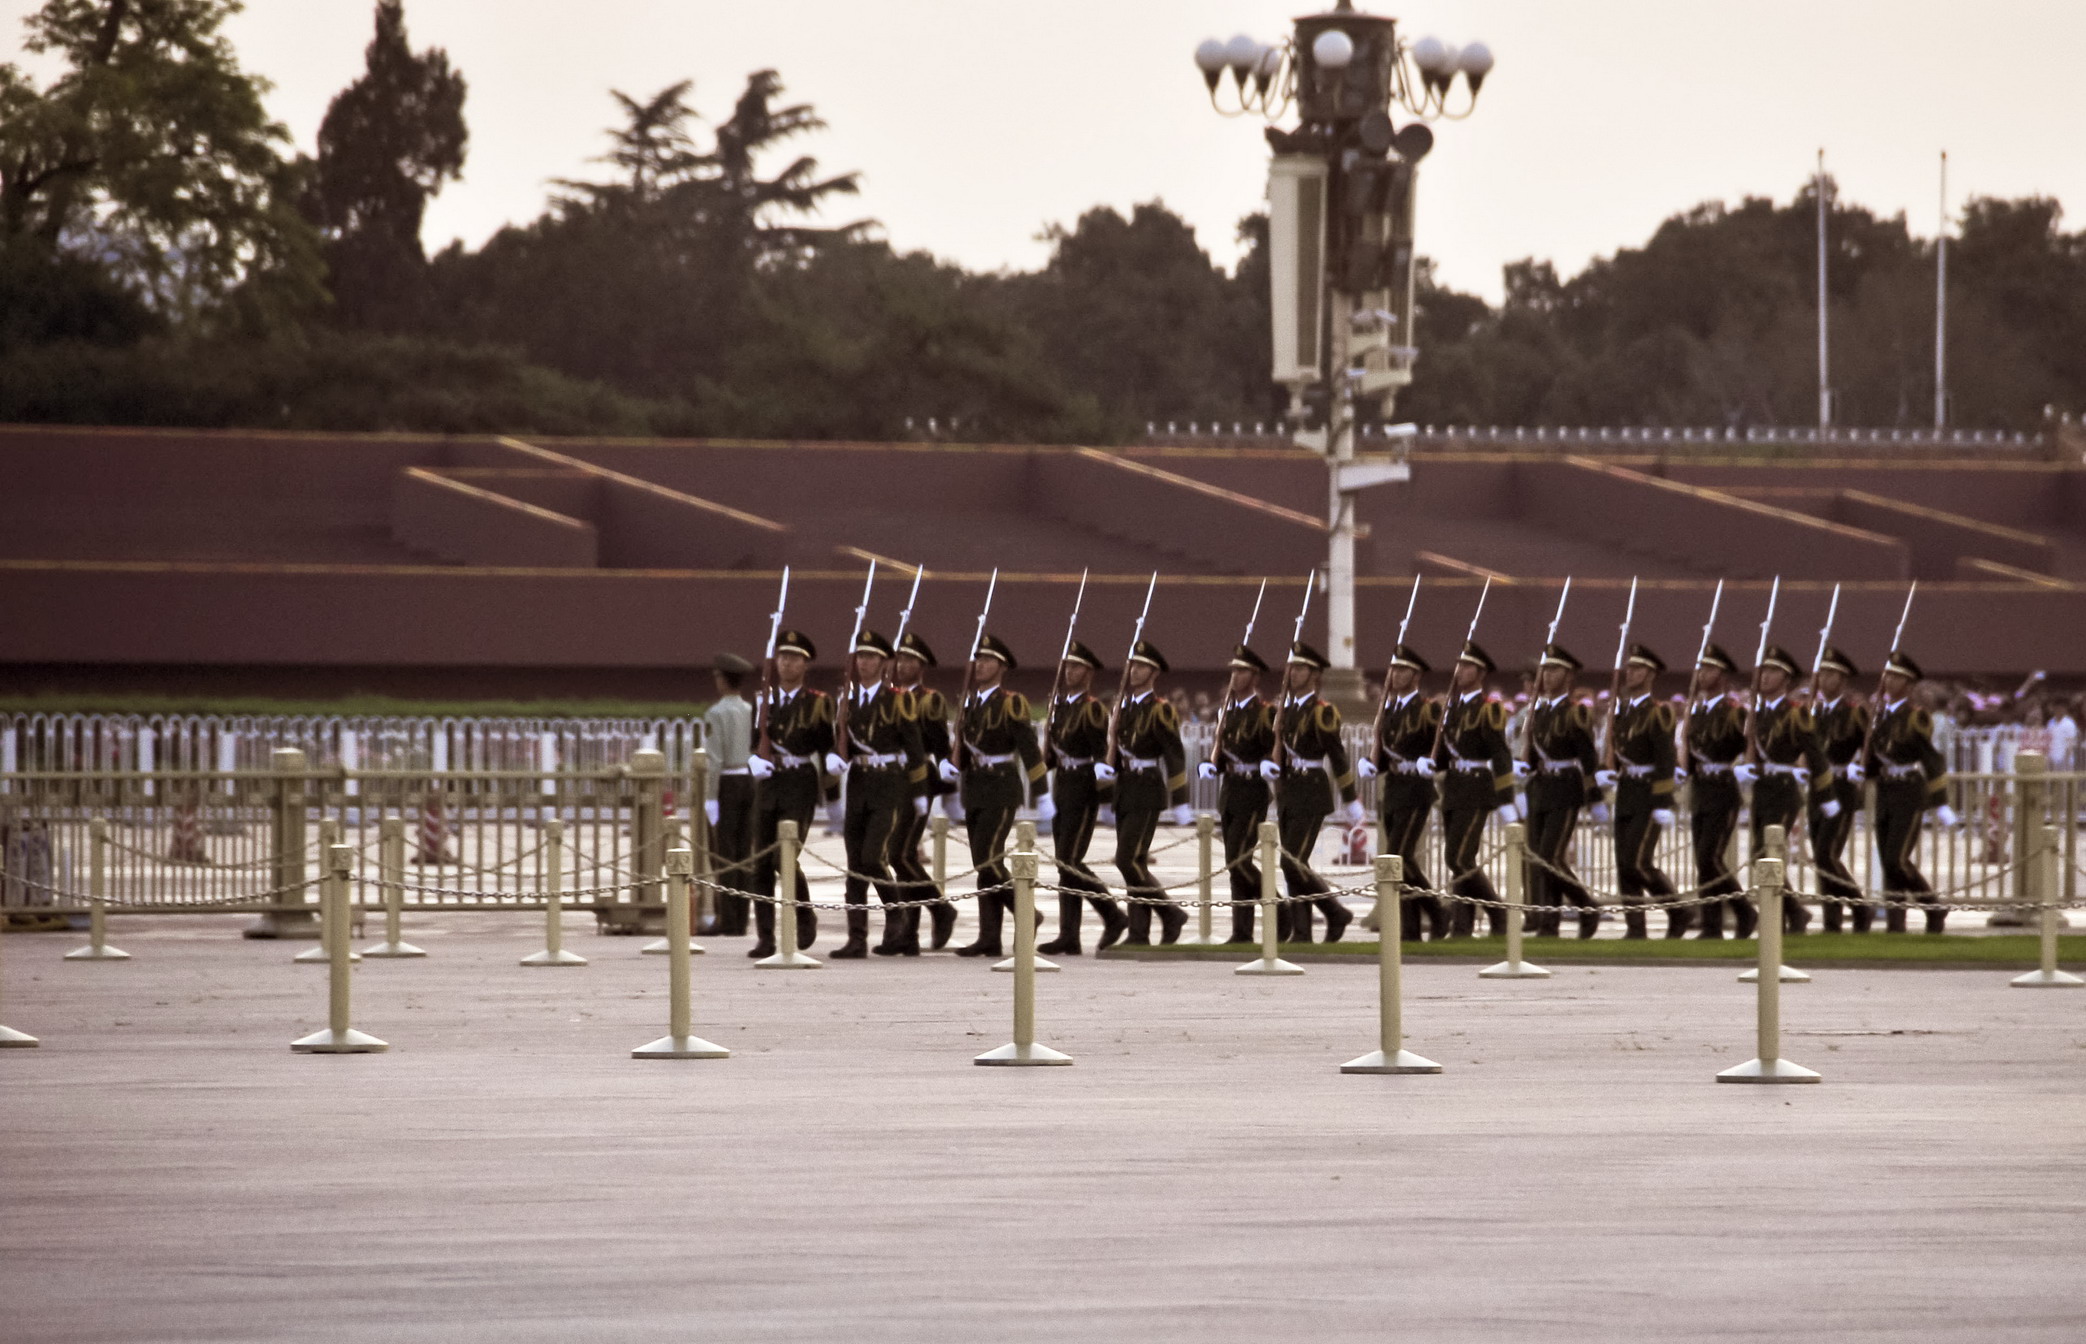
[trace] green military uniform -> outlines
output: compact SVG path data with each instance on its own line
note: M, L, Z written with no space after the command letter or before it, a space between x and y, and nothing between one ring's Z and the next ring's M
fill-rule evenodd
M756 791L756 842L761 853L755 872L754 891L767 898L775 895L779 860L775 847L781 821L795 821L800 842L809 841L811 824L828 790L820 759L834 746L834 705L824 693L806 686L793 691L771 688L758 707L760 755L774 770L758 783ZM810 947L816 938L817 918L810 906L808 882L800 862L796 882L798 947ZM755 904L756 945L747 955L761 958L775 953L775 905L766 899ZM798 652L808 659L815 658L815 646L799 632L789 631L778 637L777 652Z
M940 777L940 767L950 756L950 705L946 695L917 682L901 688L914 696L925 767L914 791L912 808L902 814L891 842L889 859L897 887L908 902L942 897L922 856L921 846L931 827L931 813L934 800L954 790ZM932 948L939 949L947 945L957 920L956 908L944 900L926 908L931 916ZM938 665L930 647L917 635L908 631L898 642L897 653L914 655L927 669ZM921 907L915 905L907 913L909 929L898 951L917 950Z
M1842 928L1843 911L1851 905L1853 931L1866 934L1871 928L1873 911L1847 867L1844 856L1855 819L1863 804L1862 755L1870 714L1868 705L1844 693L1833 701L1814 700L1811 711L1818 742L1831 776L1825 789L1814 788L1809 797L1807 819L1814 865L1820 889L1824 931L1837 932ZM1835 667L1849 680L1860 674L1850 658L1839 650L1828 647L1819 667ZM1827 800L1840 804L1834 816L1824 814Z
M1615 772L1613 821L1618 887L1626 902L1641 902L1646 897L1662 900L1674 896L1674 885L1657 865L1656 856L1662 829L1657 813L1673 813L1676 788L1676 711L1648 692L1617 706L1611 726ZM1667 938L1681 938L1691 921L1687 907L1668 908ZM1665 663L1642 644L1630 649L1628 660L1663 672ZM1645 938L1648 932L1642 912L1625 913L1626 938Z
M956 950L959 956L1001 957L1003 919L1015 906L1006 859L1006 846L1019 809L1042 796L1045 772L1027 698L1001 684L972 692L961 710L961 794L972 861L977 870L980 933L976 941ZM1012 650L988 633L978 642L978 655L997 658L1009 671L1017 667Z
M927 775L918 717L918 704L913 694L881 682L854 690L839 701L838 753L845 760L846 784L842 831L848 868L845 886L847 940L830 955L836 958L859 958L867 955L867 894L872 884L886 906L906 898L894 881L888 854L902 818L913 814L913 800ZM917 937L903 909L887 911L879 953L918 955ZM865 630L859 638L855 651L890 655L892 646L879 635Z
M1582 940L1595 936L1600 913L1572 871L1572 843L1581 809L1602 800L1596 780L1598 757L1591 707L1575 701L1568 691L1553 698L1536 698L1529 708L1527 749L1522 761L1527 771L1528 847L1536 861L1529 864L1529 883L1538 934L1556 937L1560 926L1559 906L1567 900L1581 909L1578 934ZM1550 644L1542 653L1541 664L1577 671L1584 665L1560 645Z
M1898 899L1913 898L1926 905L1926 932L1943 933L1947 910L1935 904L1932 889L1917 865L1917 847L1926 811L1946 805L1947 770L1934 738L1931 712L1912 703L1909 695L1879 707L1866 758L1866 773L1875 781L1877 846L1886 896ZM1918 681L1922 675L1916 663L1902 652L1894 652L1885 668ZM1890 932L1903 932L1906 922L1903 908L1888 908L1885 925Z
M1153 687L1135 696L1126 696L1117 708L1114 730L1114 801L1117 837L1115 864L1127 887L1127 944L1149 944L1152 912L1159 912L1162 943L1174 943L1186 922L1185 911L1165 896L1161 885L1150 869L1150 853L1160 816L1170 807L1184 807L1188 801L1188 776L1178 710ZM1133 646L1130 661L1147 663L1161 673L1170 670L1162 654L1148 641L1140 640Z
M1218 773L1218 823L1233 904L1229 942L1250 943L1254 937L1254 913L1261 897L1262 871L1256 859L1260 826L1266 821L1272 797L1273 758L1275 747L1275 705L1256 691L1231 699L1227 688L1227 701L1219 717L1211 761ZM1236 648L1228 666L1266 672L1266 663L1243 643Z
M1052 840L1060 887L1058 937L1037 950L1047 955L1079 955L1082 951L1080 937L1082 892L1104 924L1096 949L1105 949L1121 939L1128 927L1123 911L1088 865L1087 855L1108 789L1096 776L1096 766L1106 762L1110 715L1104 703L1089 691L1058 695L1049 710L1046 724L1044 762L1052 771ZM1082 663L1098 673L1102 663L1090 648L1074 640L1067 648L1066 661Z
M1726 695L1692 705L1685 732L1689 756L1691 823L1697 883L1703 897L1718 897L1703 904L1701 938L1722 939L1725 907L1733 911L1737 938L1751 937L1758 918L1726 857L1742 808L1740 782L1734 770L1746 750L1745 712L1733 697ZM1735 675L1737 663L1721 648L1712 644L1704 653L1701 666L1718 668Z
M1756 706L1752 716L1752 742L1758 775L1753 787L1750 830L1753 855L1765 853L1765 832L1769 826L1783 826L1786 841L1812 793L1830 792L1832 777L1820 745L1812 712L1786 694ZM1790 889L1783 902L1785 929L1801 933L1809 924L1809 913ZM1803 674L1790 653L1774 646L1764 654L1762 666L1781 668L1793 682Z
M1502 807L1511 807L1514 801L1512 751L1506 733L1507 707L1486 693L1481 684L1477 690L1451 695L1434 760L1439 774L1446 862L1451 891L1475 901L1498 902L1497 892L1480 866L1479 858L1486 819ZM1460 937L1473 934L1477 907L1460 903L1453 912L1452 932ZM1471 663L1489 675L1497 666L1481 647L1468 643L1458 661ZM1495 904L1485 906L1491 933L1504 933L1506 915Z
M1314 692L1299 696L1285 692L1276 714L1277 757L1281 770L1275 802L1286 886L1291 900L1282 907L1287 928L1280 934L1284 941L1311 942L1313 906L1326 916L1328 942L1338 941L1353 917L1323 879L1308 864L1324 825L1338 803L1353 804L1357 796L1355 775L1342 739L1342 718L1338 708ZM1292 646L1288 662L1326 670L1330 660L1301 640Z
M1450 926L1449 910L1433 889L1421 863L1424 833L1437 797L1432 754L1443 707L1414 690L1402 697L1386 700L1372 758L1378 773L1378 798L1384 852L1403 859L1404 883L1411 893L1402 904L1400 937L1406 941L1419 941L1423 913L1433 940L1445 938ZM1424 659L1406 644L1393 651L1392 667L1406 666L1422 676L1430 670Z

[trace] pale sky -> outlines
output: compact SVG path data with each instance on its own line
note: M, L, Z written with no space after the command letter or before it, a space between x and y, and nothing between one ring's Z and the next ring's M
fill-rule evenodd
M865 191L832 218L876 217L895 247L927 250L972 268L1035 267L1047 255L1036 234L1093 206L1161 199L1188 219L1221 263L1234 259L1233 226L1263 195L1266 151L1258 120L1216 116L1189 57L1198 39L1242 31L1272 41L1308 3L1232 0L407 0L413 45L444 47L469 81L470 154L464 177L432 203L425 236L430 252L456 237L475 245L504 222L533 218L553 177L588 176L613 116L610 87L641 97L688 76L703 114L721 119L752 69L776 67L792 99L813 102L833 129L803 143L829 171L861 170ZM1923 237L1937 228L1937 153L1949 150L1951 196L2047 194L2085 212L2086 5L2066 0L1753 0L1365 0L1362 9L1401 18L1407 35L1486 40L1499 62L1471 119L1443 124L1421 178L1420 241L1450 284L1498 298L1502 263L1531 255L1573 272L1591 256L1643 241L1663 217L1699 201L1763 193L1786 201L1824 148L1846 199L1907 217ZM328 100L358 73L371 28L371 0L252 0L230 29L246 67L275 81L270 107L308 150ZM13 56L31 0L0 0L0 54Z

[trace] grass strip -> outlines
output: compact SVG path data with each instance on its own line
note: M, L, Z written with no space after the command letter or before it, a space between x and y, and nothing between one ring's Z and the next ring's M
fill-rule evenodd
M1794 967L2016 967L2030 970L2040 963L2040 938L2033 935L1838 934L1784 935L1784 963ZM1523 939L1523 958L1538 964L1598 964L1753 963L1758 958L1755 940L1648 939L1643 941L1611 939L1582 940L1531 936ZM1403 944L1403 957L1409 962L1432 961L1490 963L1505 959L1504 936ZM1113 947L1100 956L1126 959L1243 962L1259 956L1259 943L1206 946ZM1338 962L1377 958L1380 946L1374 941L1344 941L1339 943L1281 944L1280 955L1287 959ZM2086 963L2086 934L2059 937L2059 963Z

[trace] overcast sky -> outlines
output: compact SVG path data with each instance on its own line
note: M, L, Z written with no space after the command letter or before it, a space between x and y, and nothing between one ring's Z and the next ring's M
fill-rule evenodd
M475 245L501 224L535 216L552 177L587 175L613 115L611 87L642 97L689 76L703 114L721 119L752 69L777 68L791 98L813 102L832 127L803 146L832 171L861 170L864 195L833 218L875 217L897 248L928 250L973 268L1035 267L1046 255L1037 233L1092 206L1162 199L1188 219L1221 262L1235 257L1234 222L1260 203L1267 156L1258 121L1215 116L1189 56L1199 38L1242 31L1272 41L1308 3L1234 0L407 0L413 44L443 46L469 81L470 153L464 176L432 204L425 238L431 251L455 237ZM1951 196L2048 194L2086 211L2086 5L2070 0L1752 0L1414 0L1361 6L1403 19L1407 35L1487 40L1499 61L1472 119L1443 125L1422 177L1420 243L1452 284L1497 298L1502 263L1531 255L1573 272L1591 256L1642 241L1663 217L1702 200L1795 192L1823 146L1846 199L1907 217L1921 236L1937 228L1937 153L1950 151ZM276 83L269 105L308 150L329 98L358 73L371 27L371 0L252 0L230 29L246 66ZM0 0L0 51L12 52L34 0Z

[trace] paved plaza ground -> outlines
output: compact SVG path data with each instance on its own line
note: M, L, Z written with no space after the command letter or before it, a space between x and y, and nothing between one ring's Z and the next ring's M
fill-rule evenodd
M1407 968L1409 1045L1447 1066L1440 1077L1347 1077L1336 1066L1375 1045L1372 965L1313 964L1302 978L1252 981L1203 964L1079 960L1040 982L1041 1039L1076 1056L1072 1069L983 1070L969 1058L1008 1039L1010 978L945 955L757 972L728 938L695 963L695 1029L736 1051L724 1061L636 1062L628 1051L665 1030L666 964L572 917L568 945L593 961L571 971L518 968L542 936L533 915L442 914L407 917L426 961L366 961L355 971L356 1025L392 1042L383 1056L293 1056L288 1041L324 1024L324 971L288 962L309 944L243 942L234 917L112 918L130 963L63 963L74 935L9 935L0 1021L43 1037L41 1049L0 1053L0 1339L30 1341L1155 1340L1774 1340L2079 1341L2086 1328L2086 992L2010 990L2006 971L1830 971L1785 992L1785 1055L1825 1074L1819 1087L1721 1087L1715 1071L1752 1056L1753 994L1725 967L1561 967L1549 982L1481 982L1469 964Z

